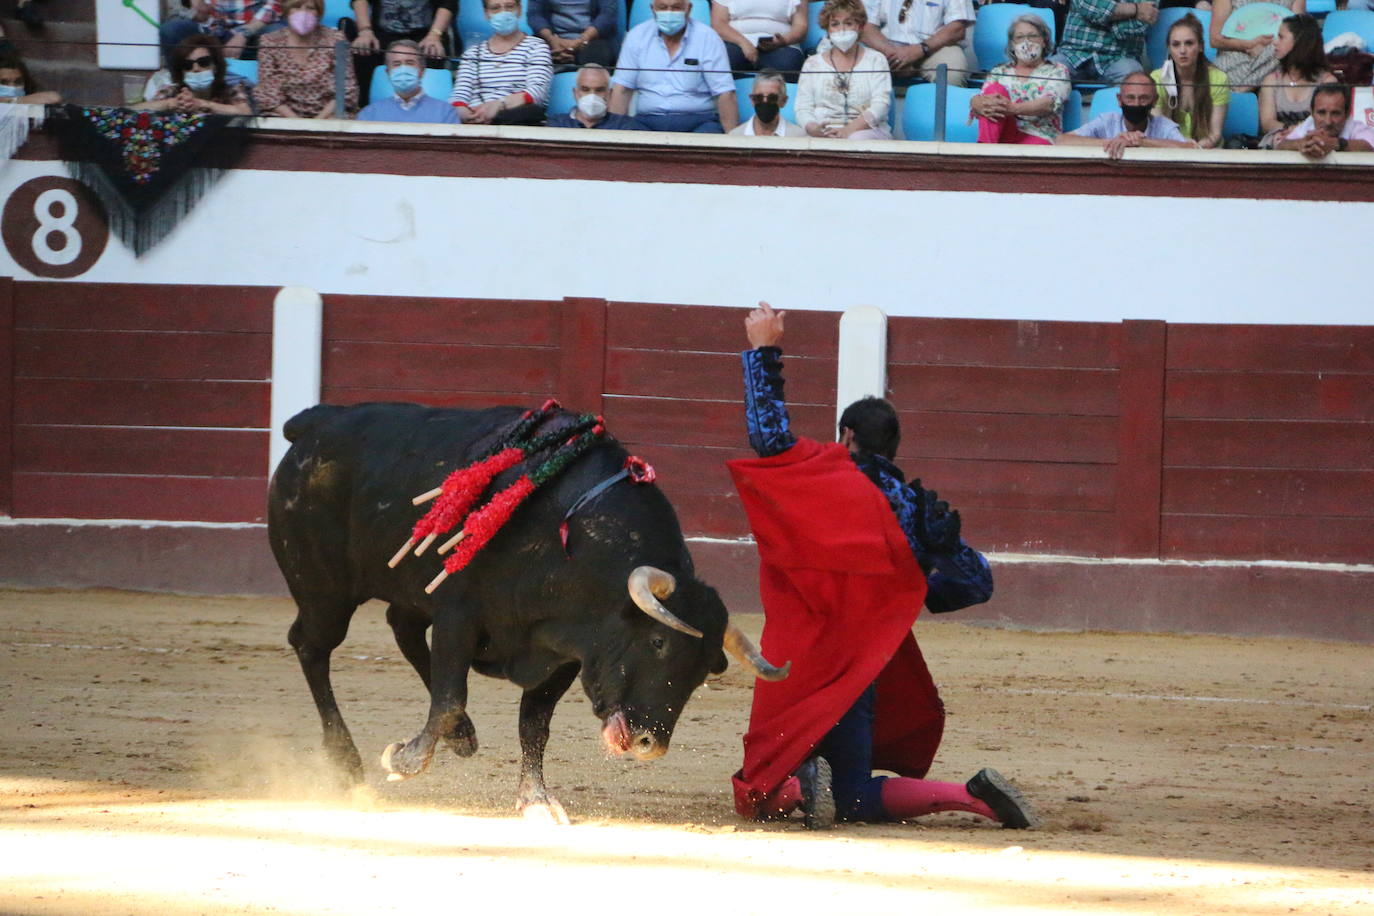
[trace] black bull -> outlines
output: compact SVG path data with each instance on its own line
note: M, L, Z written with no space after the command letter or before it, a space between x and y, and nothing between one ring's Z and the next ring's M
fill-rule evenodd
M726 666L723 648L764 677L785 677L785 669L772 669L732 624L716 591L697 579L673 508L657 486L619 482L579 509L570 521L568 554L559 540L559 522L578 497L622 467L627 452L607 436L554 481L536 491L466 568L428 595L424 590L442 565L433 551L389 567L388 561L425 509L412 506L412 497L435 487L453 470L486 456L518 419L521 409L504 407L476 411L428 408L407 404L367 404L347 408L323 406L308 409L287 422L284 434L293 444L274 474L269 493L268 531L272 549L299 609L289 635L321 717L327 754L352 783L362 782L361 758L340 713L329 678L330 654L342 643L355 608L373 597L389 604L386 617L400 649L430 691L430 712L421 732L407 743L388 746L382 760L391 780L423 772L441 739L462 757L477 751L476 732L466 712L468 670L514 682L524 690L518 715L521 762L517 809L566 821L566 816L543 784L543 755L554 707L579 674L609 749L649 760L666 752L676 721L693 690ZM498 477L489 493L516 479L522 465ZM545 423L546 429L569 420L562 412Z

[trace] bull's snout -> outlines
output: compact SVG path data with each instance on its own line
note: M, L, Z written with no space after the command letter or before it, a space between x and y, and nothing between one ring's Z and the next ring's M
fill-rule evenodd
M668 749L667 742L660 742L650 731L641 731L632 736L629 750L637 760L644 761L653 760L664 755Z

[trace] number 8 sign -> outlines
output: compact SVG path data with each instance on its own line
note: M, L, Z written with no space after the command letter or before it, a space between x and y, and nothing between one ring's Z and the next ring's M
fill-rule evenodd
M70 278L83 274L95 264L103 253L108 241L108 229L103 209L85 187L70 178L51 176L32 179L16 188L5 203L0 231L5 247L18 266L36 276L50 278Z

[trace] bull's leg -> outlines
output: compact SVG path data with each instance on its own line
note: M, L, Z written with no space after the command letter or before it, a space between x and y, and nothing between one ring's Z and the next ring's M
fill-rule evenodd
M422 731L408 742L389 745L382 755L382 767L388 771L391 780L408 778L419 774L428 766L438 740L442 737L460 742L469 741L475 751L475 732L465 710L467 695L467 679L476 640L473 629L452 607L441 613L434 620L432 637L430 679L431 704L428 718Z
M573 663L559 669L544 683L523 693L520 707L518 731L521 748L521 773L517 797L517 809L524 817L550 821L565 825L569 823L568 816L559 801L549 794L544 781L543 760L552 716L556 705L575 679L580 669L580 664Z
M431 621L425 614L403 606L394 604L389 606L386 617L402 654L411 664L428 690L431 685L431 655L426 636ZM463 715L450 732L441 736L445 743L459 756L466 757L474 754L478 746L474 726L467 716Z
M355 744L339 710L330 679L330 655L345 638L350 620L357 606L347 602L308 602L298 599L298 615L289 632L288 639L298 658L322 722L325 749L329 758L352 786L363 783L362 762Z

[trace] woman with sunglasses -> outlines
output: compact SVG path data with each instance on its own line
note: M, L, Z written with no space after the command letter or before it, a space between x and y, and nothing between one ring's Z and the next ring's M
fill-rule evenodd
M222 43L209 34L195 34L184 39L174 47L169 64L171 82L158 91L153 99L132 107L143 110L230 115L249 115L253 113L245 81L227 73Z
M808 58L799 77L796 110L797 121L810 136L864 140L893 138L887 122L892 92L892 79L887 57L861 44L858 39L868 21L866 10L861 0L827 0L819 15L819 23L829 37L822 50Z

